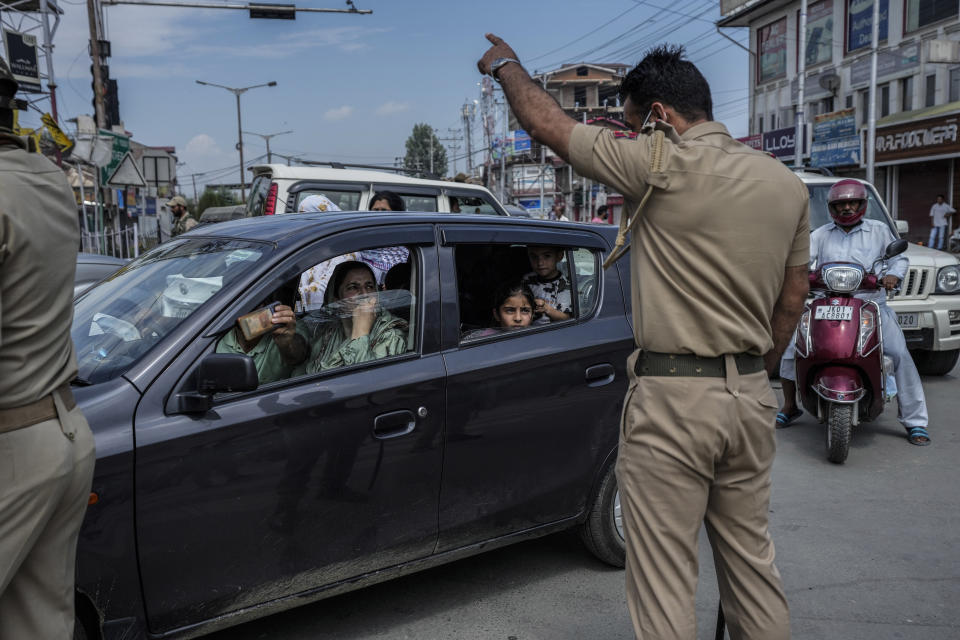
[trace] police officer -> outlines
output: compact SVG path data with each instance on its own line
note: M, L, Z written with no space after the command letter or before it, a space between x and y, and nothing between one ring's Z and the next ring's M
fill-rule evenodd
M789 615L767 527L777 403L765 371L774 368L796 325L806 296L809 248L808 195L804 185L784 165L733 140L723 125L712 121L712 103L708 83L679 47L654 48L624 79L620 87L626 121L639 135L576 123L526 72L512 49L498 37L487 34L493 44L477 65L498 80L523 128L570 163L579 174L603 183L628 198L622 215L633 217L630 264L636 352L628 360L630 382L625 402L616 470L626 531L627 601L637 636L646 639L696 638L695 596L697 577L698 530L704 522L714 553L721 596L731 637L776 640L789 638ZM637 203L650 196L639 213Z
M88 501L94 463L94 440L86 421L76 406L69 383L78 373L71 334L73 284L79 240L77 207L64 173L42 155L28 151L27 141L12 134L14 99L17 86L6 64L0 59L0 640L38 639L67 640L74 637L74 573L77 537Z
M171 231L171 236L175 237L190 230L199 224L196 219L192 217L187 210L187 204L185 199L181 196L176 196L170 199L166 204L170 209L175 221Z

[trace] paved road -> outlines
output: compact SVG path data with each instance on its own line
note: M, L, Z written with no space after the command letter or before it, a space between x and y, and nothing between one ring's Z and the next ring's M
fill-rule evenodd
M948 377L924 379L931 416L933 446L922 448L908 445L893 409L855 434L847 464L837 466L825 461L822 429L808 416L778 434L779 450L774 472L771 525L792 613L793 636L797 640L946 640L960 637L960 367ZM560 534L487 554L301 608L209 636L207 640L352 640L372 638L380 640L630 640L632 636L624 601L621 572L604 567L585 552L572 535ZM701 537L701 583L697 601L701 640L713 639L717 593L709 548Z

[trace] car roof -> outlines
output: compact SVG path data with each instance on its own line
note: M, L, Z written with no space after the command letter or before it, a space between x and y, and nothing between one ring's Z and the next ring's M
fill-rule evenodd
M210 225L199 226L184 234L179 238L216 237L274 243L280 245L296 244L312 235L326 235L356 227L358 217L364 217L363 227L367 228L376 226L418 223L483 225L488 224L509 224L531 227L597 231L597 226L576 223L494 215L436 213L356 211L352 212L313 212L288 215L262 216L238 219ZM324 229L322 233L310 234L311 230L318 231L320 226ZM617 230L610 224L612 233Z
M487 193L490 191L481 185L443 180L433 180L416 178L384 171L366 170L343 168L291 166L280 164L266 164L255 166L251 168L255 176L269 173L273 179L294 180L333 180L339 182L390 183L399 185L420 186L434 186L439 188L473 190Z

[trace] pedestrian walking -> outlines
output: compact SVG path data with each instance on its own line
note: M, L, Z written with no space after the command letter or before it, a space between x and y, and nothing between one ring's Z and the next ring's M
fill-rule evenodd
M28 150L28 140L12 134L14 100L17 85L5 63L0 59L0 481L0 640L72 640L74 621L74 575L77 537L88 501L94 463L94 438L71 393L70 382L78 373L71 333L73 284L80 238L76 203L64 173L41 154Z
M936 201L931 207L929 214L931 218L931 227L928 246L939 250L943 250L945 241L948 231L948 221L952 221L954 215L956 211L951 205L946 203L943 194L936 196Z
M777 402L765 372L773 369L795 328L808 290L809 227L807 189L786 166L734 140L723 125L713 121L709 86L697 68L683 57L682 47L659 47L649 52L619 86L626 120L636 134L575 122L526 72L514 51L498 37L487 34L492 45L477 65L500 83L522 128L570 163L580 175L601 182L626 197L620 230L631 235L630 265L636 350L628 361L630 380L624 408L616 472L626 532L627 602L638 639L695 639L698 528L704 523L714 552L721 598L731 638L775 640L789 638L789 614L767 526Z
M174 223L171 232L171 237L175 237L192 229L198 224L197 220L188 212L186 200L181 196L175 196L165 203L169 207L174 219Z

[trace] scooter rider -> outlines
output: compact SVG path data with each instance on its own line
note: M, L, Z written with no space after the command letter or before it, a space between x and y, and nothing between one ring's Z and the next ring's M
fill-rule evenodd
M869 268L883 256L886 246L896 239L886 224L880 221L863 219L867 206L867 192L861 181L846 179L833 184L828 195L828 209L833 222L821 226L811 234L810 243L811 264L821 265L830 262L854 262ZM857 297L876 301L881 309L881 326L884 354L890 356L894 364L899 406L899 419L907 431L909 443L921 446L930 444L926 403L919 374L909 353L895 314L886 303L885 291L858 293ZM776 419L779 427L787 426L802 414L796 403L796 376L794 346L792 340L782 358L780 373L783 386L784 404ZM888 261L881 283L886 290L893 289L903 279L908 267L907 257L899 256Z

